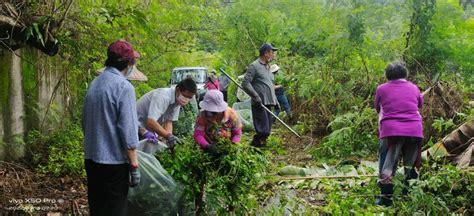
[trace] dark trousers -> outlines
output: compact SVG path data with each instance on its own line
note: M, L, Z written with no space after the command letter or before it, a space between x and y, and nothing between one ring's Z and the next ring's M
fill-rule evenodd
M125 216L127 212L127 198L129 186L129 168L128 164L123 164L113 165L96 163L88 159L85 162L85 167L87 175L89 211L91 216L101 216L105 215L116 216Z
M379 172L379 178L378 182L381 184L391 184L391 180L397 170L397 166L400 159L403 159L403 164L405 171L406 176L405 181L418 177L417 170L421 165L421 144L422 138L414 137L388 137L381 140L379 151L380 160L379 165L381 169Z
M269 135L270 135L271 131L272 124L274 120L272 115L265 110L261 105L252 105L251 107L253 122L256 133L253 138L252 145L258 147L263 146L266 144L266 140ZM268 108L271 110L271 106L265 106Z
M227 96L228 92L229 91L223 90L222 93L223 93L224 101L226 101L227 103L228 98L228 94Z

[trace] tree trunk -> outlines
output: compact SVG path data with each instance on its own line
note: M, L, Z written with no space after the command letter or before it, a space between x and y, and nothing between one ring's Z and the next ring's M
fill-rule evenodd
M4 160L5 158L5 150L4 152L5 146L3 140L4 135L3 118L3 105L0 105L0 161Z
M42 58L39 64L37 74L37 83L38 99L37 97L40 112L38 114L38 126L40 131L47 131L52 128L58 126L56 125L60 122L56 122L61 118L64 108L64 103L62 99L62 89L63 85L62 73L65 73L60 65L60 60L56 57L49 57L45 58Z
M21 60L19 56L21 52L19 49L10 55L12 55L10 71L10 77L9 100L9 116L10 118L9 125L6 126L8 131L7 144L5 159L10 160L16 160L23 156L24 156L24 142L23 138L24 128L24 110L22 81L21 66Z
M0 68L0 161L5 159L5 149L6 147L5 143L8 132L6 130L7 126L8 114L8 103L9 83L10 79L9 79L11 60L10 52L4 50L0 50L0 65L3 65Z

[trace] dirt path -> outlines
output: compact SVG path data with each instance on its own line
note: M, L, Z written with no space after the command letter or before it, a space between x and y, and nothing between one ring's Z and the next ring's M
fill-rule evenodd
M314 160L311 154L309 154L309 149L313 146L319 143L318 139L303 135L301 139L292 134L287 132L284 128L277 128L274 130L274 134L282 134L280 137L282 147L286 152L286 154L280 155L276 159L280 161L285 161L286 165L304 166L308 166L314 164Z
M284 181L280 180L281 176L277 175L282 167L290 165L301 167L307 167L316 166L317 163L309 152L312 147L319 144L319 139L307 136L297 137L278 124L273 130L272 134L267 143L268 147L267 152L270 157L269 175L273 176L268 182L260 187L261 191L259 194L259 201L262 207L261 214L270 214L285 215L298 213L309 213L311 210L307 207L325 204L320 200L313 199L312 197L319 197L320 190L314 189L302 190L295 187L294 181Z

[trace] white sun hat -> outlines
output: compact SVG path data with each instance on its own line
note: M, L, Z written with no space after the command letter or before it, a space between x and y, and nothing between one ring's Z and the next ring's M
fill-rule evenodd
M199 104L201 108L207 111L214 112L223 112L227 109L228 105L225 101L224 101L222 92L218 90L210 90L205 94L204 98Z
M270 72L273 73L277 72L280 68L277 64L274 64L270 66Z

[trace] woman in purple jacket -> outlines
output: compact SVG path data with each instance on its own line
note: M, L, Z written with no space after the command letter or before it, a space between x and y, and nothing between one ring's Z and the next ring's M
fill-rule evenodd
M377 205L391 205L392 201L393 187L391 180L397 169L398 161L402 156L405 173L405 185L407 186L408 180L413 179L418 177L417 169L420 169L421 145L423 135L422 118L419 111L423 103L423 98L418 87L414 84L406 80L408 73L406 68L402 62L395 62L386 66L385 73L388 82L378 86L375 97L375 108L379 115L379 137L386 148L380 148L380 161L382 169L379 172L379 177L378 184L381 189L381 196L377 198ZM407 192L406 186L403 193Z

